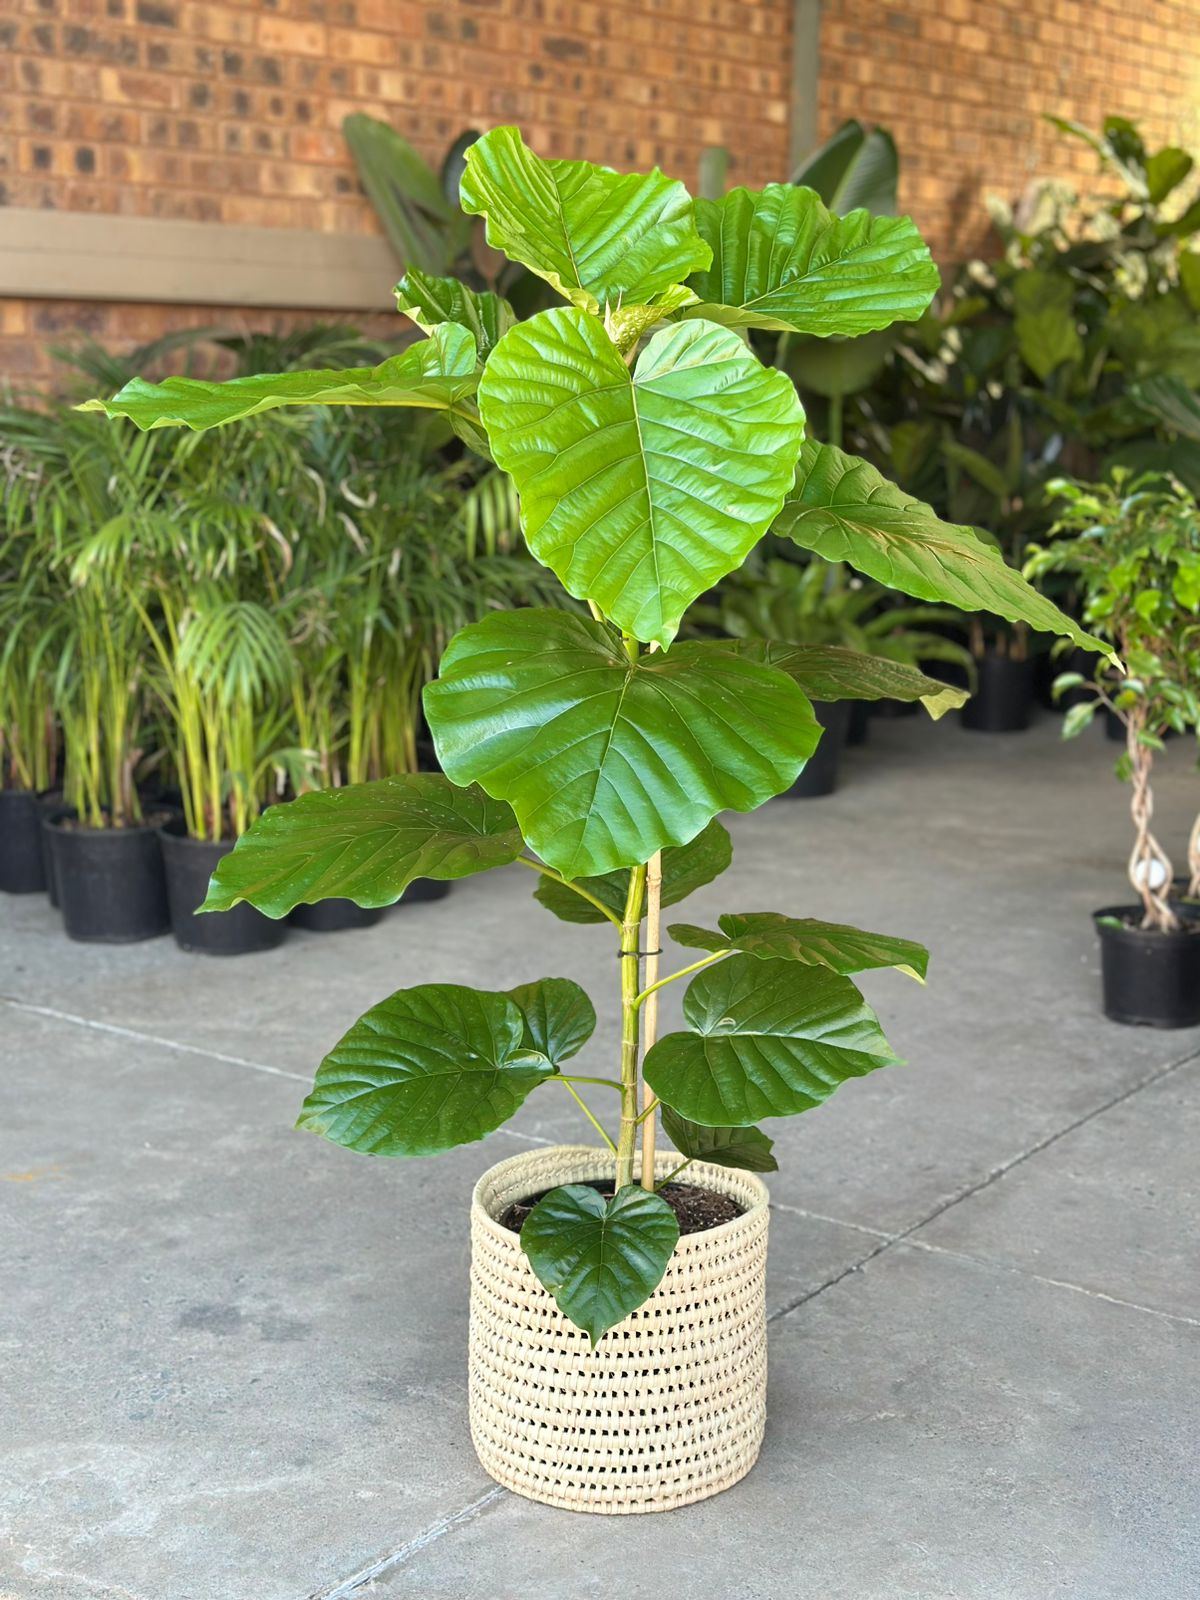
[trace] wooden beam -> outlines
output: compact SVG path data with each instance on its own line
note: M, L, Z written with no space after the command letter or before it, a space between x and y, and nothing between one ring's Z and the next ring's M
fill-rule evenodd
M251 307L296 308L363 312L395 308L392 288L401 271L387 242L382 237L17 208L0 208L0 296Z

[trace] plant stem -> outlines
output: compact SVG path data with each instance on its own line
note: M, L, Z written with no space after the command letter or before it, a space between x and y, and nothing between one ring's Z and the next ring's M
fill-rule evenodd
M646 993L648 997L642 1020L642 1059L657 1040L657 990L661 920L662 860L660 851L655 851L647 865L646 892ZM643 1078L642 1089L642 1113L638 1120L643 1126L641 1152L641 1186L651 1193L654 1189L657 1097Z
M607 1132L581 1097L572 1086L572 1081L564 1077L559 1076L555 1081L562 1082L574 1099L587 1118L601 1135L610 1150L616 1153L616 1146Z
M587 1076L572 1074L559 1074L561 1080L568 1083L591 1084L611 1087L619 1092L623 1089L621 1084L617 1079L595 1076Z
M657 1187L660 1189L664 1187L669 1183L690 1164L694 1158L687 1158L668 1174Z
M646 874L645 864L631 868L624 917L621 924L621 948L620 953L622 1016L621 1064L622 1105L615 1186L617 1191L632 1183L638 1116L638 1081L639 1019L637 1002L640 960L638 952Z
M536 871L571 890L590 903L617 927L622 927L622 920L607 906L595 896L575 883L564 878L552 868L529 857L518 856L515 863Z
M667 985L721 960L734 953L733 950L722 950L709 954L693 963L650 984L635 997L634 1004L640 1007L653 995Z

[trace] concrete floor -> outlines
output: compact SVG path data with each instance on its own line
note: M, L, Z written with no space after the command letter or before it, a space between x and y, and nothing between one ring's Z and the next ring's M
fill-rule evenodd
M500 988L541 975L571 975L610 1003L617 975L604 930L566 929L536 906L517 868L465 881L445 902L397 911L375 930L330 936L294 934L278 952L226 962L184 956L168 941L116 949L69 945L42 899L0 899L2 1273L0 1360L8 1393L0 1426L0 1597L21 1600L336 1600L359 1593L424 1600L713 1600L1181 1600L1200 1591L1196 1442L1200 1437L1200 1279L1196 1259L1200 1031L1163 1034L1104 1022L1089 910L1122 897L1126 794L1109 775L1114 749L1097 735L1063 747L1048 716L1028 735L995 739L924 721L878 722L834 800L774 803L752 818L734 818L735 869L685 908L692 922L724 910L788 909L920 938L934 951L927 990L888 972L863 983L907 1065L849 1085L818 1112L772 1126L783 1171L772 1179L770 1424L760 1466L727 1495L666 1517L596 1518L542 1509L493 1486L475 1462L466 1429L467 1202L479 1171L530 1141L583 1138L582 1118L553 1085L536 1092L511 1130L432 1162L369 1161L290 1128L313 1065L361 1010L394 988L440 978ZM1160 765L1159 832L1180 852L1200 791L1189 750L1177 746ZM611 1059L616 1030L607 1016L581 1062Z

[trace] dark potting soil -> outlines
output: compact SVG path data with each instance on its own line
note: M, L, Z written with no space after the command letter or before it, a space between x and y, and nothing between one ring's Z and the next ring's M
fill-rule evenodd
M656 1191L677 1215L681 1235L705 1231L742 1215L744 1208L731 1198L700 1187L671 1181ZM553 1191L544 1190L523 1201L513 1202L499 1218L501 1225L519 1235L525 1221L539 1201ZM585 1185L594 1189L608 1199L612 1194L612 1184L608 1181L594 1181Z

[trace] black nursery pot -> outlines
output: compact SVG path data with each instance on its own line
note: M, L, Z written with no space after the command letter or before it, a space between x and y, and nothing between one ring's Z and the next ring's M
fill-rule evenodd
M0 891L17 894L42 892L46 886L40 837L41 805L38 796L33 790L0 790Z
M235 955L275 948L286 935L287 921L271 919L244 902L228 911L196 916L196 911L206 898L211 877L219 861L235 847L232 841L211 842L195 840L188 836L181 817L162 827L160 835L170 913L170 925L176 941L182 949L216 955Z
M395 909L401 910L415 903L438 901L446 897L451 891L451 881L417 878L410 883L400 900L396 904Z
M1162 1028L1181 1028L1200 1024L1200 925L1187 920L1178 932L1144 931L1137 925L1141 917L1141 907L1122 906L1106 908L1094 914L1101 944L1103 1007L1105 1015L1116 1022ZM1102 918L1120 918L1121 926L1104 925Z
M845 744L849 747L863 746L867 741L869 732L871 711L871 702L864 700L848 702L849 708Z
M814 714L825 730L815 752L791 787L784 793L791 798L814 798L832 794L837 787L840 755L845 740L849 719L849 702L842 701L833 703L813 703Z
M332 898L313 904L299 904L290 912L289 921L295 926L308 931L325 933L372 926L380 921L384 910L361 908L351 900L343 898Z
M976 731L999 733L1022 731L1029 726L1034 701L1036 665L1032 659L1019 660L989 652L977 663L978 682L976 691L963 707L961 713L962 726Z
M44 876L50 905L55 908L60 907L60 892L57 872L54 861L52 838L49 823L76 817L76 809L65 802L60 791L53 791L41 796L41 818L40 837Z
M116 943L136 942L165 934L170 926L158 825L150 822L128 827L99 829L78 825L68 809L63 815L45 817L45 829L50 841L51 873L56 884L65 932L71 939L83 942Z

